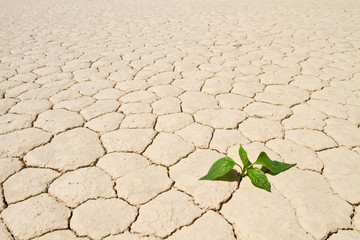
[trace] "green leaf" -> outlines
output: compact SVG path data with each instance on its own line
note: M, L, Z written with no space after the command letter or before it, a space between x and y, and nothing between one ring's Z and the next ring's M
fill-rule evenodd
M247 169L248 164L248 160L247 153L244 148L243 148L241 144L240 143L239 154L239 155L243 164L245 170L246 167Z
M276 161L272 161L267 155L265 152L261 152L258 157L255 163L253 164L259 164L263 166L268 169L271 173L276 175L277 174L282 172L296 165L297 164L290 164Z
M247 174L249 177L252 183L257 187L270 191L270 184L265 174L258 168L251 168L247 170Z
M224 157L215 162L211 167L209 171L206 175L199 179L200 180L213 180L226 174L227 173L234 167L235 163L232 159L228 157Z

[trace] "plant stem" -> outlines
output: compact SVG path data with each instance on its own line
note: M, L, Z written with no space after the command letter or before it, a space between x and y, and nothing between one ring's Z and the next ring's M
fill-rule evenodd
M242 172L243 170L242 166L238 164L235 162L235 165L239 166L241 170Z
M236 165L240 167L241 171L240 176L240 178L243 178L244 174L246 170L246 168L241 168L243 167L235 162Z
M247 169L253 166L255 163L254 163L250 165L246 168Z
M246 169L244 168L241 173L241 177L243 177L247 168Z

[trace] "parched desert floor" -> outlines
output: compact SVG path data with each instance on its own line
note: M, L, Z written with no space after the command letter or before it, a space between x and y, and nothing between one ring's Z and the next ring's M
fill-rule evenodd
M0 240L118 240L122 239L235 240L360 240L360 1L353 0L53 0L0 0ZM298 164L289 170L275 176L267 174L272 187L270 192L254 187L247 176L241 181L198 181L220 157L229 156L240 163L238 152L241 143L253 163L262 150L274 160Z

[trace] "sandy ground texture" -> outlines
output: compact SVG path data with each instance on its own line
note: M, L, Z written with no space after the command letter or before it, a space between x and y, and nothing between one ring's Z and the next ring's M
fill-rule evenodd
M0 8L0 240L114 240L127 239L296 240L360 240L360 1L354 0L272 0L75 0L1 0ZM297 163L296 167L276 176L268 176L271 183L271 193L255 188L247 177L241 181L198 181L218 158L228 155L239 161L237 150L242 143L252 161L264 150L274 160Z

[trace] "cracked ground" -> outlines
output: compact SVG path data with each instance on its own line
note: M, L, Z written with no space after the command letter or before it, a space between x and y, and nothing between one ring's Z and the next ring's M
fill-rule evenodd
M112 240L129 239L294 240L360 240L360 3L355 0L275 0L271 1L261 0L76 0L2 0L0 8L0 240ZM272 192L255 188L248 178L238 181L198 181L218 158L229 156L239 162L237 151L241 143L247 151L252 162L262 150L275 160L298 164L289 170L276 176L268 175Z

